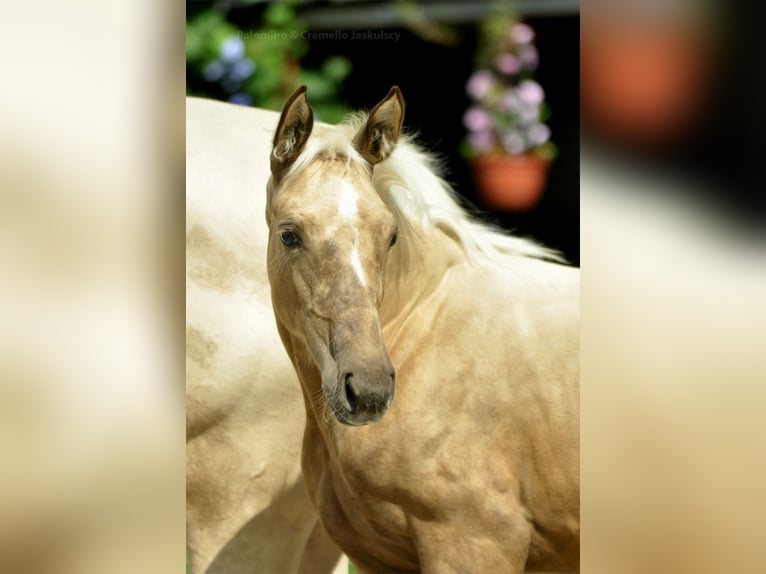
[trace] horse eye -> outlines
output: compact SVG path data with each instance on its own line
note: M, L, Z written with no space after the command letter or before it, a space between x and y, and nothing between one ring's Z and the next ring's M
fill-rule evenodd
M399 230L395 231L391 239L389 247L393 247L396 243L398 238L398 231Z
M288 247L296 247L301 244L301 240L297 233L290 231L284 231L280 233L280 239L283 244Z

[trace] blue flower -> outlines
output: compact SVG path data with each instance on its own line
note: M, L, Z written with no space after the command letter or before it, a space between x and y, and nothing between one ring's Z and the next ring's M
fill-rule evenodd
M221 80L221 86L224 90L226 92L230 94L237 92L241 88L242 82L239 80L228 75Z
M250 95L245 93L235 93L228 98L228 101L232 103L249 106L253 103Z
M245 53L245 48L243 40L237 36L229 36L222 44L220 48L220 59L226 63L232 63L242 59Z
M232 65L230 72L230 77L235 80L243 81L250 77L255 72L256 65L250 58L243 58Z
M205 66L202 73L205 79L210 82L215 82L220 80L224 75L226 70L222 62L218 60L214 60Z

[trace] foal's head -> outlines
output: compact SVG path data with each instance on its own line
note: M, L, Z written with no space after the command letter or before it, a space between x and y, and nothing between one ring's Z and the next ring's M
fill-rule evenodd
M370 113L367 121L354 136L346 152L315 150L295 163L305 148L313 127L313 113L302 87L285 104L274 139L271 161L267 218L269 229L268 269L274 308L279 321L292 337L303 343L320 371L324 398L334 416L343 424L360 425L378 421L392 402L394 393L394 369L383 343L379 313L383 292L383 275L388 253L397 240L396 220L376 191L371 180L372 166L388 157L397 142L404 114L404 101L398 88L394 87ZM306 393L320 393L319 389L306 389Z

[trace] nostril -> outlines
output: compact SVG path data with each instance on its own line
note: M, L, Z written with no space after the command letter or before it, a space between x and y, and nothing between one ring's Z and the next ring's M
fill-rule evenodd
M353 379L353 373L347 373L344 378L344 390L346 399L350 412L353 413L356 411L357 405L357 397L354 391L351 383Z
M389 390L393 390L393 389L395 385L395 380L396 378L395 371L391 370L388 375L388 384Z

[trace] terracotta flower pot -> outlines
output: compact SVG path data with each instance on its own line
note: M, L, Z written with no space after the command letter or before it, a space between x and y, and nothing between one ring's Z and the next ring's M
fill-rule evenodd
M712 67L704 34L680 24L606 22L594 22L583 36L581 48L581 89L583 118L586 123L613 136L636 143L662 143L686 133L704 119L703 112L709 92L708 85Z
M526 211L536 206L544 190L551 161L532 154L515 156L489 156L476 158L473 163L475 177L480 195L487 207L503 210L516 211Z

